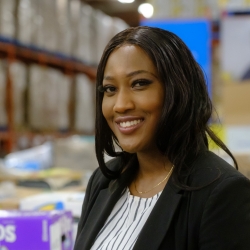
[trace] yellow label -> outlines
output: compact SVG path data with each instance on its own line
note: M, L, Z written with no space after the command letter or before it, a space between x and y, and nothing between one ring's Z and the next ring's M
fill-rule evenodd
M210 128L219 139L224 143L226 143L226 132L225 127L224 127L220 124L212 124L209 126ZM209 145L209 149L212 150L219 149L219 145L218 147L216 143L214 143L214 141L210 138L208 138Z

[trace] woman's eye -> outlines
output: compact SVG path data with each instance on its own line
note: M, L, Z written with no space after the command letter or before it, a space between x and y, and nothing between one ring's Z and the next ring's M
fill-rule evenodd
M104 92L109 93L114 93L116 90L116 88L112 86L103 86L103 88Z
M143 79L139 79L141 80L137 80L133 82L132 87L142 87L150 84L153 82L151 80Z

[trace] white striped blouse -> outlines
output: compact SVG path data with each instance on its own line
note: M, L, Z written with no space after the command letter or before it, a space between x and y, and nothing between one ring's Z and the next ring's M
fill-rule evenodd
M141 230L142 229L156 202L160 196L161 192L150 198L141 198L130 194L129 189L128 189L118 201L114 207L111 213L96 238L91 250L131 250L135 244Z

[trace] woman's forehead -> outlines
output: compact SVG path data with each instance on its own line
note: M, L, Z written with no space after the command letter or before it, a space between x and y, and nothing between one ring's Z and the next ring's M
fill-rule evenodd
M153 62L146 52L143 49L136 45L130 45L126 44L114 50L110 55L107 61L104 72L104 75L110 74L111 72L124 71L124 70L128 73L132 71L138 71L138 70L151 72L153 74L157 75L157 71L155 66Z

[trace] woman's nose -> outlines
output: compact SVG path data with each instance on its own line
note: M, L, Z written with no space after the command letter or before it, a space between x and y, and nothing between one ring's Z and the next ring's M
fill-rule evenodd
M121 113L123 113L127 111L127 110L131 110L134 109L134 103L132 93L131 95L130 91L128 91L122 90L118 92L116 97L114 106L113 108L114 112Z

